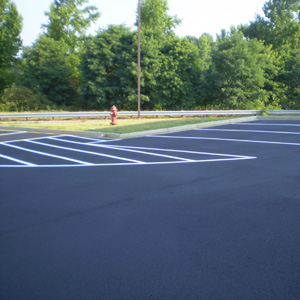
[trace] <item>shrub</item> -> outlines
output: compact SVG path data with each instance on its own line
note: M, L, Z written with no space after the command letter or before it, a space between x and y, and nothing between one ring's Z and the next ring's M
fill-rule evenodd
M21 86L15 87L5 89L1 97L0 106L0 111L15 111L19 112L26 111L33 111L45 109L51 109L52 104L44 95L36 94L28 88Z

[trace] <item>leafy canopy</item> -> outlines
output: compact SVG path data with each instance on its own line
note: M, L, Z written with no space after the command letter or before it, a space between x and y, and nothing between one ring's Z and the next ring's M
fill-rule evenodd
M300 49L300 0L270 0L263 6L264 17L258 15L254 22L250 22L250 25L242 26L242 30L246 37L252 38L256 38L263 41L267 45L272 45L273 49L281 51L287 52L293 49Z
M57 41L64 41L69 47L73 53L80 44L85 36L87 30L93 21L94 22L99 18L100 14L95 6L88 6L81 8L84 4L88 2L87 0L54 0L50 7L50 12L46 12L45 14L49 19L49 23L43 26L47 31L47 35Z
M272 53L271 49L264 46L263 43L254 39L249 41L245 39L242 33L233 28L228 35L223 31L221 36L219 36L215 48L212 53L212 64L206 75L205 87L208 91L205 96L214 99L215 103L221 108L226 109L262 109L270 105L276 107L278 103L273 101L274 83L272 80L278 71L276 64L276 58Z
M13 83L14 77L12 73L13 64L16 60L16 56L20 49L21 49L22 43L20 35L22 28L22 18L18 12L15 4L9 0L0 0L0 94L7 87L8 87Z
M55 104L60 105L70 105L76 98L76 87L72 79L72 67L68 59L68 45L62 41L57 42L52 38L42 34L36 42L33 48L26 48L23 57L25 64L23 67L22 81L24 86L32 89L36 93L42 94Z
M143 32L151 33L158 37L164 36L169 34L174 33L174 29L181 23L181 20L174 16L173 17L168 15L168 0L141 0L141 27Z

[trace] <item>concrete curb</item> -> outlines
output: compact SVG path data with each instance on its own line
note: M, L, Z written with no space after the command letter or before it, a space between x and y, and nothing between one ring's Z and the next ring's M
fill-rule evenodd
M253 121L258 119L257 116L253 116L249 117L245 117L225 120L199 123L188 125L165 128L154 130L135 132L122 134L112 133L99 132L85 131L72 131L68 130L48 129L35 128L4 126L0 126L0 129L9 130L13 129L18 130L38 133L61 134L76 135L80 136L98 138L119 139L123 139L139 137L162 134L191 130L199 128L213 127L218 126L237 123Z
M255 120L258 118L255 116L251 117L247 117L239 118L224 120L209 122L198 123L189 125L179 126L173 127L154 130L145 131L129 133L121 134L113 134L107 133L104 137L111 138L115 138L124 139L152 135L156 135L170 133L178 132L182 131L191 130L199 128L213 127L218 126L230 124L242 122L246 122Z

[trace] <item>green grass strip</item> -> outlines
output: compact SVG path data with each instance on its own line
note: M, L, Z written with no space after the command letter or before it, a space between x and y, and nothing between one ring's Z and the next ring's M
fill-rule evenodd
M216 118L210 117L196 118L144 118L140 120L136 119L118 119L118 125L111 125L109 119L93 119L59 120L31 120L25 121L21 120L13 121L0 121L0 126L26 127L31 128L42 128L66 130L83 131L105 132L110 133L116 133L120 134L159 129L193 124L212 121L230 119L223 117Z

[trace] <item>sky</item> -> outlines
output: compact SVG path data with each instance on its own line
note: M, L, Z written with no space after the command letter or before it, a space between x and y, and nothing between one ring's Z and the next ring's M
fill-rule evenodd
M179 37L190 36L200 37L204 33L209 33L215 38L216 34L220 34L222 29L229 31L231 26L236 26L242 24L246 24L254 20L256 14L263 15L262 8L264 4L267 0L174 0L168 0L169 8L168 14L172 16L176 16L183 21L175 32ZM116 25L125 24L126 26L134 28L135 23L138 0L89 0L87 4L96 6L101 14L101 16L97 22L89 31L90 34L95 34L99 28L103 29L112 24ZM44 14L45 11L49 11L50 5L54 0L12 0L16 5L19 12L23 18L23 29L21 36L24 46L31 46L42 32L41 25L47 23L47 18Z

